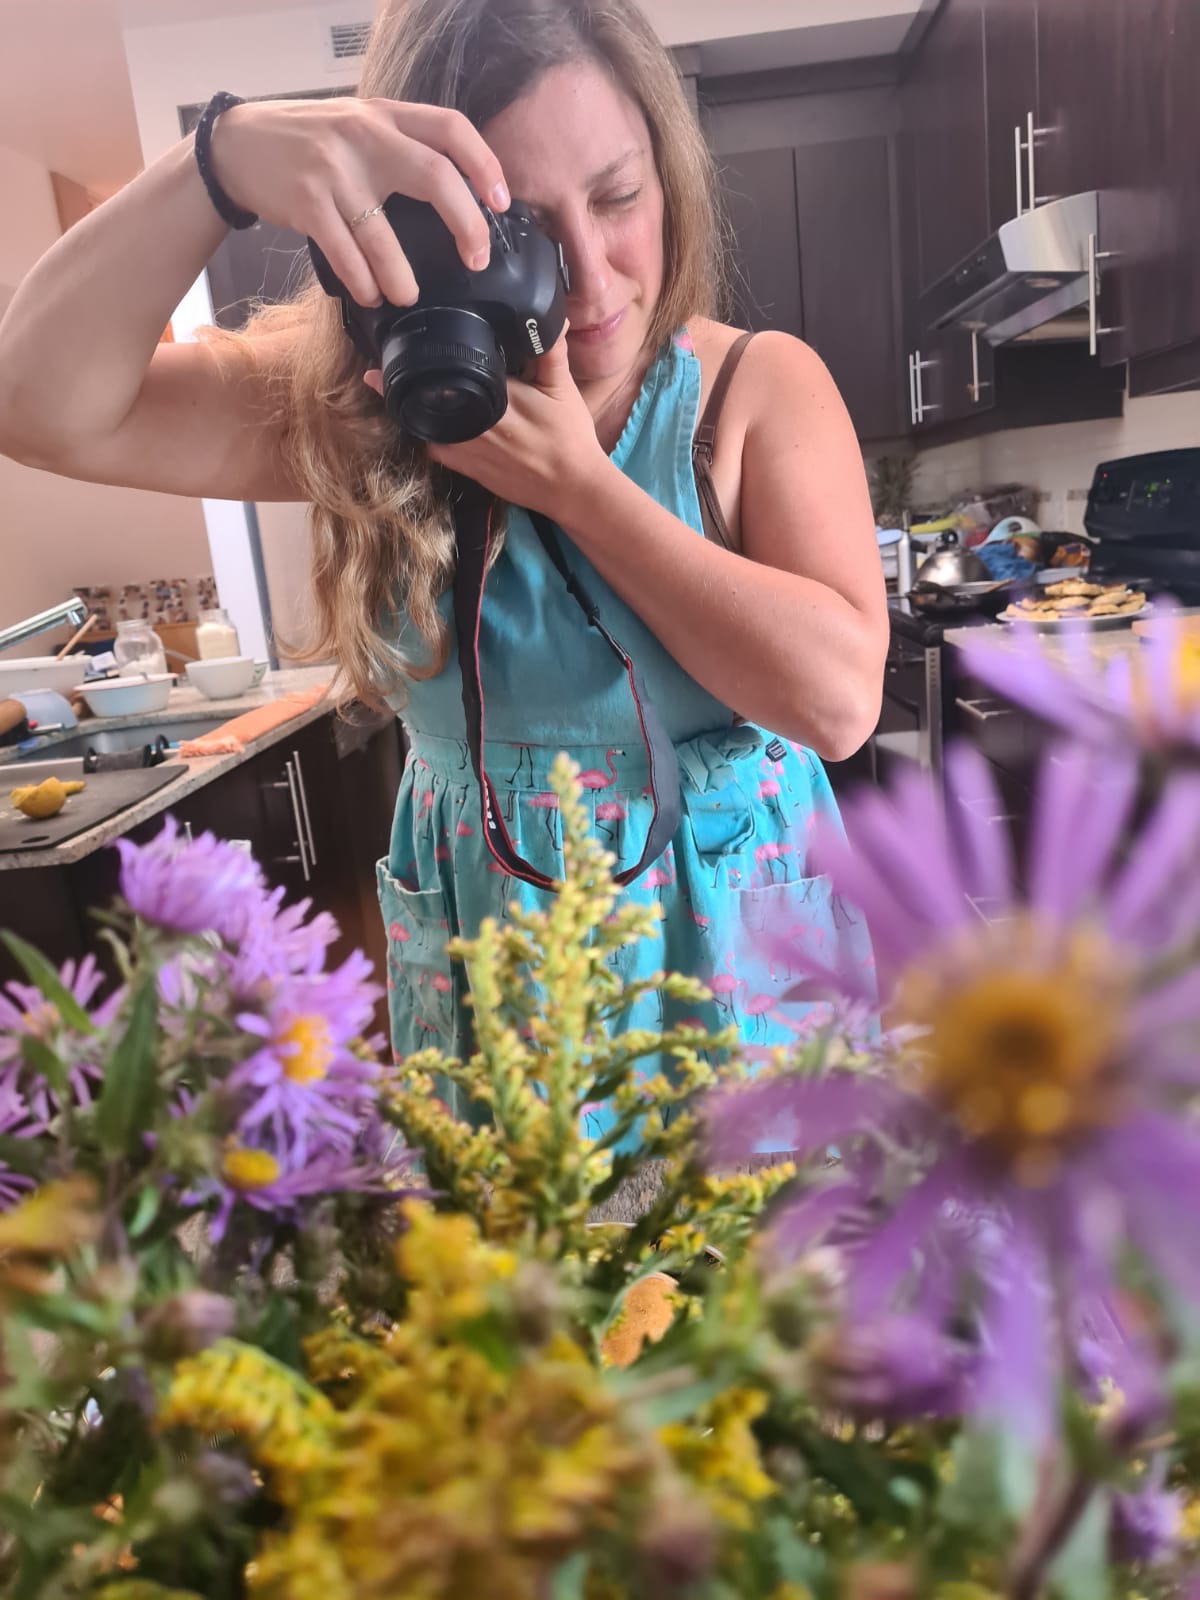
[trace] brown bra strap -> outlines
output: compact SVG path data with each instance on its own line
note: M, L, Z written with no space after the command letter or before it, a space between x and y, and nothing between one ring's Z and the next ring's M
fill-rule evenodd
M735 547L716 493L711 471L716 430L728 389L741 358L753 334L748 332L741 335L730 348L718 373L692 444L692 459L705 537L731 551Z

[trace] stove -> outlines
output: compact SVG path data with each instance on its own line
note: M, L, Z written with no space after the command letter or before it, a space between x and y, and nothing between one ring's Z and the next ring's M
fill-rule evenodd
M1186 605L1200 604L1200 448L1185 448L1139 455L1104 463L1096 469L1083 524L1093 545L1090 574L1116 580L1147 579L1156 591L1170 593Z
M1136 583L1152 592L1170 594L1186 605L1200 605L1200 447L1143 454L1103 463L1096 468L1083 523L1091 550L1089 577ZM883 709L874 747L877 768L881 758L904 758L939 773L945 740L960 730L978 734L978 726L1012 716L1002 701L978 698L977 689L965 690L956 681L955 658L943 650L946 630L993 625L993 619L980 614L934 618L913 611L903 599L891 599L888 606L891 632L884 687Z

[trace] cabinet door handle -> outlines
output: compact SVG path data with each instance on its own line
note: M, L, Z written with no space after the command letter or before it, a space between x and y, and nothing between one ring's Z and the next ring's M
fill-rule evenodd
M1038 140L1047 138L1056 131L1053 127L1036 127L1034 111L1027 113L1026 136L1027 165L1028 175L1028 209L1032 210L1051 201L1055 197L1050 195L1038 196L1036 182L1036 148Z
M299 752L293 751L292 758L307 837L309 859L312 866L317 865L317 855Z
M917 407L917 423L923 422L927 412L933 412L940 409L940 405L936 403L928 403L924 400L922 372L937 365L936 360L922 360L918 349L915 360Z
M981 404L981 394L983 389L990 387L989 383L981 381L979 361L979 329L972 329L972 379L969 390L973 404L977 405Z
M289 791L296 830L299 859L305 883L310 882L311 874L306 847L304 827L300 808L297 785L291 759L285 763L286 781ZM291 861L296 858L284 858Z
M1014 128L1016 208L1016 217L1022 216L1025 208L1023 191L1024 171L1022 130L1019 123Z
M1088 296L1089 318L1089 352L1092 357L1097 357L1100 337L1117 334L1123 331L1121 326L1099 327L1099 302L1100 286L1099 261L1116 257L1120 252L1110 251L1099 251L1096 233L1088 235Z
M969 700L956 697L955 703L957 707L973 718L981 722L1012 716L1012 708L1004 707L993 709L981 709L983 702L976 700Z
M915 426L919 423L917 390L916 356L911 352L908 357L908 365L910 404L910 417L912 425Z

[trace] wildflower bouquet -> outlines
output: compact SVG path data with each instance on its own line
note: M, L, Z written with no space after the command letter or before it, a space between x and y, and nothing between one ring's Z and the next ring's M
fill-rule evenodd
M630 1000L607 957L650 930L651 912L621 905L566 764L558 773L567 881L548 909L454 947L473 995L476 1052L465 1062L427 1053L391 1066L370 1031L377 993L360 958L326 971L333 925L269 893L252 861L214 840L123 846L122 903L106 920L116 985L89 962L60 971L9 939L28 977L0 1002L0 1589L20 1600L93 1594L115 1600L262 1595L274 1600L632 1600L650 1592L719 1600L957 1600L1161 1596L1183 1592L1197 1556L1193 1487L1200 1469L1199 1256L1188 1214L1200 1177L1195 1130L1200 819L1185 790L1158 781L1148 810L1135 759L1069 748L1048 765L1026 863L1012 860L980 765L956 754L945 796L915 778L849 809L850 840L823 840L824 867L869 916L879 959L883 1030L864 1029L860 974L804 969L803 989L843 995L845 1023L811 1032L753 1082L731 1056L731 1035L609 1033ZM600 1221L614 1192L654 1170L653 1200L632 1226ZM582 1108L604 1098L617 1112L603 1140L586 1138ZM805 968L787 926L764 936L783 968ZM664 974L653 983L680 1001L697 997L694 980ZM746 1170L764 1145L790 1151L786 1164ZM445 1108L446 1089L484 1116L460 1123Z

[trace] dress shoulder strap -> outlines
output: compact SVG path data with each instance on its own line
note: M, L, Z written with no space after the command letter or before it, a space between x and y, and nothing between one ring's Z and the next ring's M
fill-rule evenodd
M731 381L753 333L748 332L741 335L729 349L718 373L692 444L692 460L705 536L714 542L731 550L736 548L718 499L712 476L713 447L720 415Z

